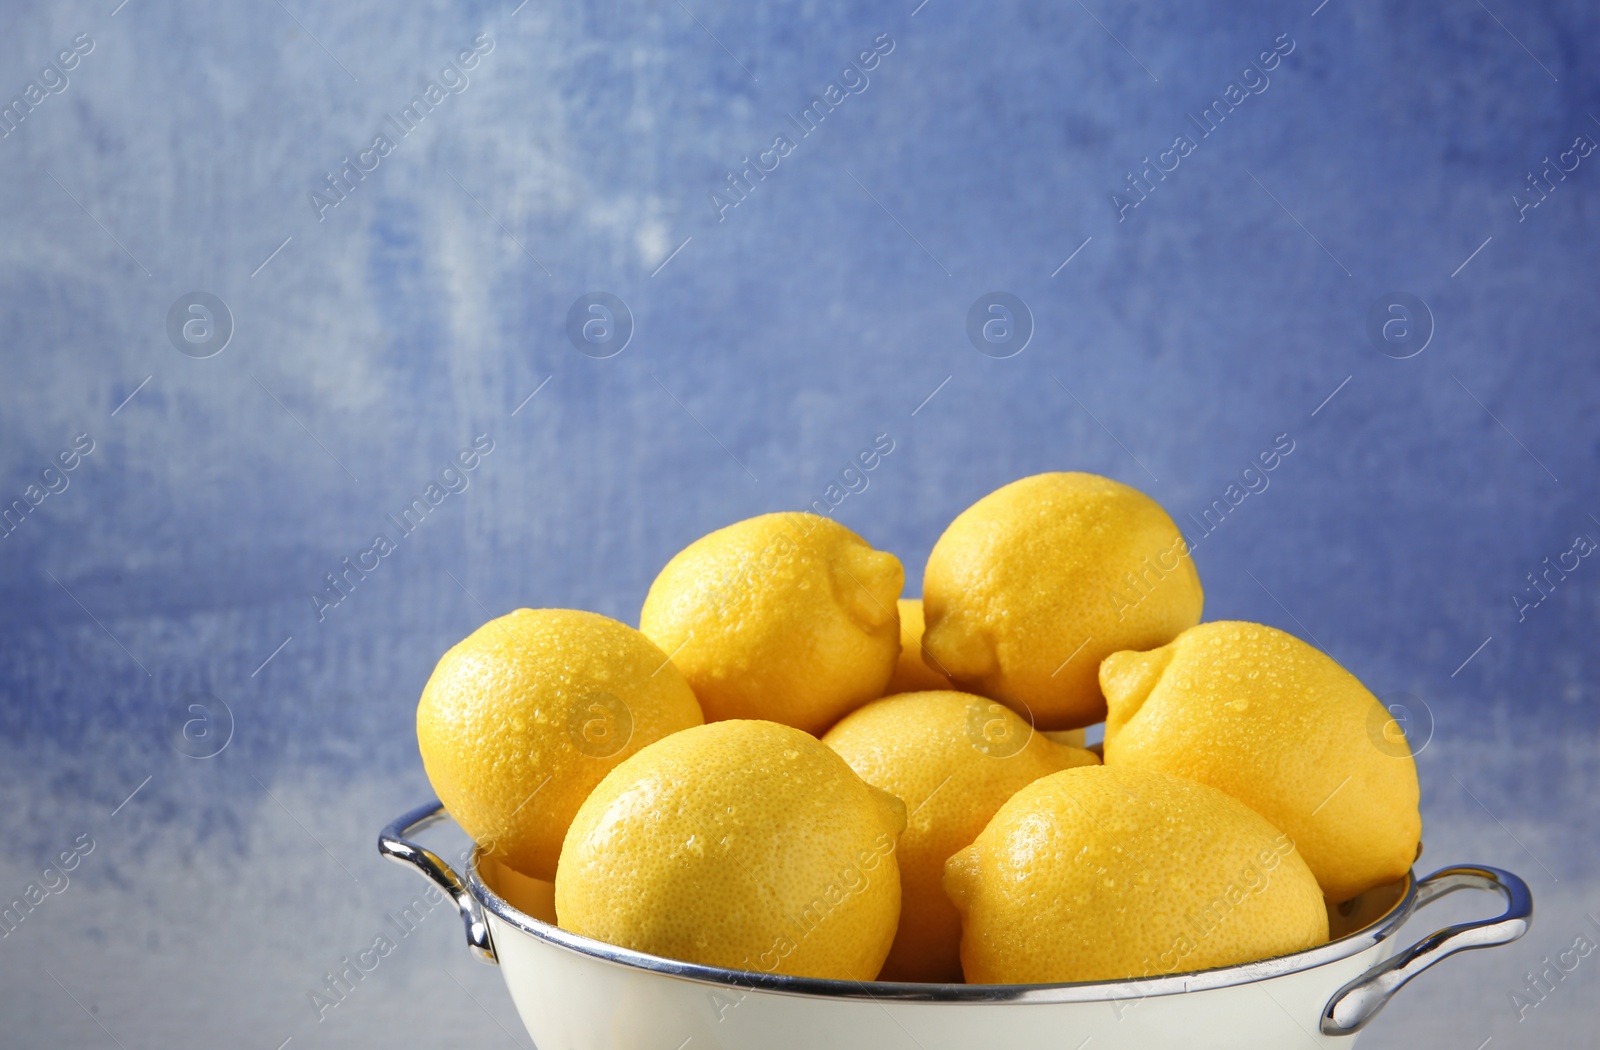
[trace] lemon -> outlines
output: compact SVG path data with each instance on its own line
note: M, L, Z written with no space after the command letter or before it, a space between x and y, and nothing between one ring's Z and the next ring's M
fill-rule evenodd
M926 566L923 595L927 626L922 642L936 666L944 668L960 688L1001 700L1020 712L1030 712L1037 728L1052 730L1087 726L1104 719L1105 705L1095 674L1100 660L1114 651L1161 646L1201 619L1202 589L1183 535L1157 503L1128 485L1087 473L1048 473L1025 478L996 490L961 513L936 542Z
M443 655L424 689L417 710L417 738L427 776L445 807L489 856L535 879L553 878L565 830L587 794L617 764L652 741L704 721L690 686L659 649L640 633L614 620L581 610L521 609L487 622Z
M1004 802L1019 789L1038 778L1077 765L1098 764L1099 758L1084 749L1063 746L1031 730L1027 722L998 702L956 691L923 691L876 700L846 716L823 738L864 780L903 799L912 810L897 850L902 894L899 926L880 980L952 982L961 980L961 918L942 890L944 864L952 854L970 844Z
M710 533L674 556L653 582L640 615L641 630L673 658L698 696L708 721L742 718L776 721L818 734L851 709L882 695L899 653L896 601L905 575L896 557L873 549L843 525L811 513L785 512L755 517Z
M1237 964L1310 948L1327 940L1328 916L1318 884L1288 837L1242 803L1213 788L1164 773L1086 765L1037 779L1007 801L974 842L947 862L944 885L964 921L961 956L966 979L973 983L1041 983L1118 980Z
M885 697L910 692L936 690L951 690L955 688L950 678L929 663L930 658L922 646L924 627L923 607L921 599L900 598L898 602L898 611L900 619L900 654L894 671L884 691ZM1079 728L1069 730L1041 731L1043 735L1057 743L1079 748L1085 747L1085 730Z
M491 857L480 856L478 870L485 883L516 909L529 916L551 925L556 925L554 905L554 884L550 881L531 878L506 865L498 863Z
M1104 752L1107 766L1164 771L1208 784L1244 802L1289 834L1330 900L1339 902L1402 877L1415 859L1421 832L1418 783L1414 760L1397 723L1363 684L1326 654L1291 635L1264 625L1223 621L1192 628L1167 645L1145 652L1120 652L1104 660L1099 672L1109 707Z
M583 803L567 834L555 880L555 905L560 927L612 944L673 959L724 967L823 978L870 980L878 973L893 939L901 901L895 847L906 820L903 802L864 783L838 755L801 730L767 721L729 720L687 730L650 745L612 771Z
M884 690L885 695L926 690L948 690L954 687L949 677L928 662L922 646L924 627L922 599L902 598L897 601L900 629L900 645L899 656L891 677Z

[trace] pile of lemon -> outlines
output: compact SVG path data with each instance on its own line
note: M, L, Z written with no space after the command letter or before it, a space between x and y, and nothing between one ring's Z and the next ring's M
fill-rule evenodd
M1230 965L1306 949L1327 940L1329 907L1404 876L1419 848L1416 766L1402 734L1370 691L1323 652L1271 626L1201 621L1202 589L1185 540L1163 508L1137 490L1094 474L1048 473L1019 480L983 498L952 521L928 558L921 601L902 598L902 564L833 520L806 513L765 514L706 535L672 558L648 590L637 629L587 611L522 609L487 623L444 655L421 696L416 725L425 769L441 800L517 893L553 883L553 917L563 929L657 956L738 969L833 979L995 983L1113 980ZM1103 752L1084 748L1083 728L1104 721Z

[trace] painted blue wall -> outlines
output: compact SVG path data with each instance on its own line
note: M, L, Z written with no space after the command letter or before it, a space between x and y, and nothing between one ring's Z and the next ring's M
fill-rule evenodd
M1369 1046L1551 1046L1594 1031L1594 962L1519 1013L1524 971L1570 944L1600 910L1595 861L1599 562L1565 552L1600 532L1597 246L1600 12L1584 2L1002 3L998 5L679 2L185 5L10 4L0 16L0 99L33 97L0 126L0 500L23 500L0 543L0 895L20 894L61 852L79 850L70 879L0 940L0 1014L26 1046L374 1046L384 1026L431 1046L526 1041L496 974L466 957L454 919L438 911L341 1004L319 1016L307 994L422 887L374 854L376 828L429 793L413 743L412 706L438 654L487 618L519 606L582 606L632 622L655 569L691 539L739 517L809 504L878 433L895 448L836 516L907 563L909 590L944 523L985 491L1037 470L1094 470L1142 487L1187 523L1282 434L1294 450L1195 547L1211 618L1254 618L1314 639L1409 717L1420 741L1428 865L1475 859L1519 870L1539 894L1540 924L1521 945L1456 960L1407 989L1369 1034ZM568 338L568 310L592 291L622 299L633 330L620 354ZM478 437L493 448L409 536L388 523ZM1021 299L1027 346L969 340L968 310L997 290ZM312 599L382 531L396 547L335 606ZM800 112L833 81L838 105L808 132ZM777 166L735 195L726 180L747 161ZM432 79L438 104L419 123L401 113ZM1570 572L1533 591L1527 578L1565 555ZM1421 299L1384 332L1397 293ZM208 319L187 309L197 291L216 297Z

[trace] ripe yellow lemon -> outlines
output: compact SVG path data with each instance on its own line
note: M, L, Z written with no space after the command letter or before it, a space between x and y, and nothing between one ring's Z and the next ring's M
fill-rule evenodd
M955 691L924 691L879 699L847 715L823 738L864 780L903 799L912 811L897 851L902 895L899 928L879 979L924 982L960 982L961 919L941 887L946 860L973 840L1007 799L1035 779L1073 766L1099 764L1098 756L1080 748L1064 746L1034 732L1017 714L995 701Z
M928 662L929 658L921 644L925 627L922 600L901 598L898 603L901 641L900 655L893 673L884 691L886 697L910 692L955 690L955 686L949 677ZM1085 730L1079 728L1067 730L1039 731L1045 736L1056 743L1078 748L1085 747Z
M949 677L928 663L922 645L924 626L922 599L902 598L898 600L900 631L900 647L899 656L892 675L884 690L885 695L928 690L949 690L955 688Z
M1100 677L1109 705L1104 752L1107 766L1163 771L1208 784L1244 802L1289 834L1330 900L1339 902L1402 877L1414 861L1421 833L1418 783L1414 760L1399 726L1361 682L1324 653L1289 634L1260 624L1222 621L1191 628L1169 644L1146 652L1118 652L1101 663Z
M905 824L905 807L898 799L863 782L838 755L801 730L766 721L730 720L687 730L651 745L612 771L585 801L567 834L555 882L555 906L561 927L602 941L664 957L723 967L824 978L870 980L878 973L893 939L901 901L895 843Z
M698 696L708 721L741 718L777 721L818 735L849 710L881 695L896 662L900 642L896 605L905 574L897 557L874 549L846 527L813 513L787 512L757 516L710 533L674 556L653 582L640 615L641 630L671 656Z
M1082 473L1048 473L1025 478L998 489L959 514L935 544L926 567L923 598L927 625L922 644L962 689L995 698L1030 716L1038 728L1050 730L1088 726L1105 718L1105 705L1095 674L1101 658L1121 649L1153 649L1200 621L1202 589L1184 538L1163 508L1137 490L1104 477Z
M535 879L553 879L565 830L587 794L611 769L650 742L704 721L690 686L656 646L633 628L594 613L561 609L519 610L486 623L442 656L423 691L417 710L417 740L428 778L448 811L489 856Z
M1162 773L1088 765L1047 776L1025 787L1003 805L974 843L948 860L944 885L964 920L961 959L970 983L1040 983L1117 980L1232 965L1310 948L1327 940L1328 916L1319 886L1287 837L1248 807L1216 789Z

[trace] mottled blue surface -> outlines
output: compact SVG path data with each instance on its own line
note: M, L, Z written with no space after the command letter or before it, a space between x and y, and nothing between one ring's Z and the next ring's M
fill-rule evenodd
M1598 960L1586 961L1520 1019L1510 994L1600 912L1596 864L1598 563L1584 558L1534 607L1527 577L1600 530L1597 245L1600 157L1568 152L1535 205L1528 175L1600 131L1600 10L1566 2L1002 3L995 6L681 3L179 4L8 4L0 18L0 102L34 89L35 108L0 140L0 501L48 493L0 542L0 896L20 894L63 851L93 841L64 884L0 942L0 1009L7 1046L375 1046L400 1029L425 1046L528 1044L495 972L472 962L442 910L321 1019L307 996L421 887L374 854L375 829L428 793L411 729L415 699L438 654L486 618L519 606L580 606L632 621L657 567L691 539L739 517L810 503L878 432L896 447L836 516L907 562L909 590L944 523L982 493L1032 471L1092 469L1143 487L1182 520L1207 508L1280 433L1295 450L1195 548L1211 618L1256 618L1316 640L1381 695L1430 714L1436 731L1420 757L1429 866L1471 859L1516 869L1535 887L1540 921L1520 945L1457 959L1408 988L1366 1036L1371 1048L1587 1045L1594 1038ZM319 623L312 595L481 434L494 450ZM592 290L625 300L635 329L620 355L592 359L567 339L568 307ZM1020 355L989 357L967 339L968 308L993 290L1021 297L1036 328ZM166 322L175 300L198 290L221 298L235 326L225 350L203 360L177 352ZM1397 360L1368 338L1368 308L1396 291L1421 297L1434 319L1425 350ZM194 696L220 698L235 719L227 749L201 761L169 744ZM1120 215L1114 198L1148 159L1175 166ZM389 123L432 78L444 97L408 135ZM731 207L726 176L763 152L776 167ZM792 121L833 80L843 99L807 136ZM377 164L334 205L324 178L347 160ZM1239 105L1204 136L1195 118L1233 83ZM94 447L65 474L40 473L82 433ZM64 77L43 70L76 39L83 50ZM875 42L882 53L866 75L842 70ZM1276 44L1287 52L1271 70L1242 72ZM465 79L442 69L478 42ZM393 149L360 157L386 129Z

